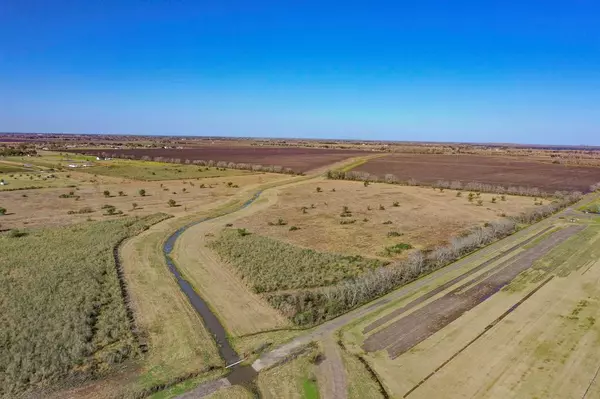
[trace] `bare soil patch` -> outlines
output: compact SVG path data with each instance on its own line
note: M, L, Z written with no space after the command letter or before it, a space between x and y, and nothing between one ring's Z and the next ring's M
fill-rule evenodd
M161 157L172 159L189 160L222 161L238 163L246 163L264 165L276 165L290 168L297 172L304 172L355 156L369 154L365 151L353 150L319 149L313 148L234 146L199 146L194 148L150 149L91 149L71 150L75 152L98 155L105 152L113 156L132 156L138 159L145 156L152 158Z
M397 357L443 328L497 292L512 281L519 273L531 267L534 261L542 257L557 245L582 229L582 226L571 226L554 233L537 245L523 252L512 259L483 274L474 280L462 285L449 293L369 336L365 341L363 347L366 351L373 352L379 350L386 349L392 359Z
M415 179L422 183L433 183L439 180L452 181L457 180L464 183L475 182L504 186L518 186L533 187L552 192L558 190L577 190L586 192L592 184L600 181L600 168L590 167L578 167L504 157L451 155L402 154L375 158L352 170L367 172L382 178L387 174L392 174L401 180Z

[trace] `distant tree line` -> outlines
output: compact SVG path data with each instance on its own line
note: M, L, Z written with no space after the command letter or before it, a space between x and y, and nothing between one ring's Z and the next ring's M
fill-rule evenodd
M36 155L37 151L33 148L29 148L25 146L21 146L19 147L0 147L0 156L19 156Z
M425 186L448 189L501 194L540 197L552 197L561 198L571 193L568 191L556 191L553 193L546 192L536 187L508 186L495 185L477 182L464 183L458 180L452 181L439 180L433 183L420 182L413 178L406 180L402 180L392 174L385 174L382 179L375 175L360 171L339 171L329 170L326 175L328 179L374 182L412 186ZM590 187L590 191L595 191L600 184L600 182L595 185Z
M138 158L134 155L128 154L101 152L99 156L106 158L139 159L145 161L151 161L158 162L182 164L203 166L253 171L260 172L278 173L294 175L302 175L303 173L296 172L290 168L277 165L265 165L245 163L237 163L225 161L203 160L198 159L194 160L177 158L161 157L163 156L152 157L145 155ZM86 154L89 155L96 155L94 154Z
M438 246L428 251L415 250L409 255L408 259L394 262L386 266L369 271L353 279L349 279L322 290L303 290L292 292L266 294L265 297L271 305L290 317L293 322L299 325L306 326L317 324L335 317L385 294L426 274L443 267L480 248L514 233L519 229L521 224L536 222L578 201L583 195L579 192L573 192L562 196L548 205L528 210L518 216L506 218L488 223L484 226L474 228L467 234L452 238L448 244Z

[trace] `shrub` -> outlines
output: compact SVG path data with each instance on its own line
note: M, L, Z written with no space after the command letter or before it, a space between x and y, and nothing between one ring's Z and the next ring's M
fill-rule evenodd
M104 197L110 197L110 191L106 190L104 190L103 193Z
M342 225L353 224L357 221L354 219L350 219L352 220L341 220L340 223Z
M459 190L456 194L456 197L461 197L462 196L462 192L460 191Z
M119 191L118 194L118 195L122 197L123 196L125 196L125 193L123 191Z
M380 204L379 206L379 210L385 210L385 207L384 206Z
M386 247L384 250L384 254L387 256L391 256L395 254L399 254L405 251L413 248L412 245L405 243L400 243L392 246Z
M238 235L242 237L244 237L250 235L251 233L246 230L248 229L242 228L238 228L237 231Z
M396 231L391 231L387 233L387 237L398 237L403 235L404 234Z
M135 210L138 206L138 204L134 202L132 204L132 209Z
M399 202L398 201L394 201L393 203L393 207L399 207Z
M177 204L175 200L171 199L169 199L168 204L169 207L175 207Z
M483 200L479 199L477 202L477 206L482 206L483 204Z
M392 224L394 223L390 220L388 220L384 222L381 224L388 225Z
M295 231L300 229L299 227L295 226L291 226L289 229L289 231Z
M323 192L322 191L321 187L316 187L316 192L321 193L319 192Z
M505 195L501 195L501 197L500 195L501 201L506 201L506 196Z
M146 194L146 190L144 189L140 189L138 192L140 196L144 197Z
M7 211L7 209L3 207L0 207L0 215L5 215Z
M496 203L496 197L492 197L491 202L492 203Z
M364 187L368 187L370 183L368 183L370 182L366 180L363 182L364 186Z
M27 232L18 230L19 229L11 229L9 235L12 238L18 238L27 236L28 234Z

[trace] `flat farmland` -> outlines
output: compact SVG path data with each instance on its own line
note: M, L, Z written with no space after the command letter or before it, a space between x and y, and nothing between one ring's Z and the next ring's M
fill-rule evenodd
M164 212L177 216L187 215L202 209L208 205L221 201L225 201L255 185L277 181L285 177L279 174L254 174L225 177L183 180L143 181L104 176L94 177L85 173L69 172L59 172L53 174L58 177L43 183L71 182L69 187L55 187L1 192L0 205L8 211L0 219L1 229L43 226L56 226L89 220L113 219L126 215L141 216L159 212ZM19 180L12 179L10 185L3 187L14 187ZM176 201L172 207L168 200ZM144 189L144 196L139 191ZM28 178L21 181L29 182ZM109 210L114 206L114 211Z
M344 330L342 340L351 351L362 355L374 370L391 396L415 398L445 397L510 398L593 398L600 394L600 382L595 378L599 369L600 355L596 349L600 336L597 320L600 315L600 292L596 284L600 276L599 247L600 229L597 223L563 224L557 221L533 228L530 234L522 235L518 245L500 248L481 256L474 255L460 262L465 267L443 280L414 295L405 297L379 314L370 316Z
M360 255L385 259L391 259L403 256L402 251L387 253L385 249L404 242L415 248L426 249L438 245L470 228L507 216L516 215L526 209L535 207L534 198L506 195L503 201L499 195L481 194L477 200L469 201L467 194L451 190L440 191L422 187L414 187L376 183L365 187L362 182L334 180L315 180L310 182L277 189L277 200L271 206L235 222L234 227L245 228L254 233L302 247L324 252L348 255ZM280 218L285 225L279 225Z
M463 183L476 182L507 187L514 186L534 187L551 192L558 190L576 190L587 192L591 185L600 181L600 168L590 167L578 167L501 157L466 155L423 155L403 154L374 158L352 170L366 172L381 178L388 174L392 174L401 180L415 179L418 183L433 183L439 180L450 181L458 180Z
M287 147L224 146L223 146L201 146L193 148L169 149L89 149L71 150L75 152L98 155L105 153L120 156L132 156L138 159L145 157L155 158L160 157L168 159L190 160L221 161L239 163L246 163L265 166L274 165L290 168L296 172L305 172L355 156L368 154L367 152L358 150L343 150Z

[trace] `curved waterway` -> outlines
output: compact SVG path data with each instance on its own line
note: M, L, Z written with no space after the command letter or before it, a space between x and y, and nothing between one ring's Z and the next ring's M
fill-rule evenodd
M181 234L191 227L196 225L225 215L242 209L253 203L260 195L263 191L259 191L238 208L232 211L212 217L207 217L191 223L177 230L167 239L163 245L163 253L169 269L175 277L181 289L187 297L190 303L202 319L204 324L215 340L220 354L228 366L240 362L240 357L229 343L225 329L217 317L212 311L204 299L195 291L190 283L183 278L171 256L176 241Z

